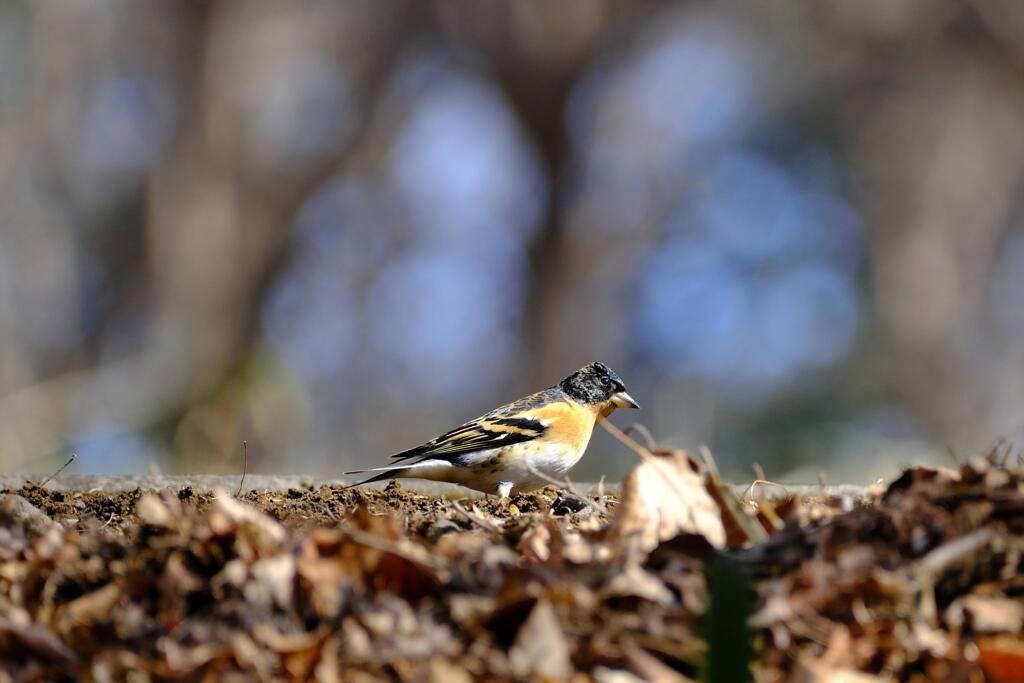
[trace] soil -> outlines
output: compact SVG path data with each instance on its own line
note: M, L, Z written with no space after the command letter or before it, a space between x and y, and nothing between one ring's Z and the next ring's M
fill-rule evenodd
M592 517L591 510L578 496L551 486L532 492L514 496L506 503L490 496L461 504L457 500L419 494L405 489L396 481L383 489L355 488L332 484L289 488L282 491L252 490L242 493L239 498L278 521L296 529L337 528L346 517L362 509L375 516L394 514L404 520L406 533L414 537L430 537L435 535L440 525L452 523L462 530L478 524L473 518L516 522L507 531L511 542L518 539L518 527L527 527L548 514L562 518L571 525ZM15 489L0 489L0 499L5 494L20 495L51 519L61 524L64 528L81 532L98 527L123 534L139 522L134 512L138 500L148 490L139 488L119 491L70 491L42 488L32 482ZM189 510L198 514L206 511L214 495L210 492L197 492L189 485L169 491ZM606 495L601 498L604 508L612 512L617 502L615 495ZM601 522L607 521L606 515L596 515ZM479 514L469 512L474 507Z

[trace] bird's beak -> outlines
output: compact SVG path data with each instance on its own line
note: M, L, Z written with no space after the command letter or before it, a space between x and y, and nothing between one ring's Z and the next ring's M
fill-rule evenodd
M619 391L611 396L611 401L616 408L627 408L638 409L639 406L635 400L625 391Z

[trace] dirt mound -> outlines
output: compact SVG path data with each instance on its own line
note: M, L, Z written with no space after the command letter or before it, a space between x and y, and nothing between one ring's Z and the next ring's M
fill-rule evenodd
M710 536L704 520L689 533L662 524L670 506L692 506L697 489L666 489L654 505L643 476L621 501L608 496L584 497L550 488L510 501L461 502L411 493L395 485L381 491L325 486L233 495L189 490L129 491L114 495L21 487L0 508L0 659L8 680L125 680L134 672L158 679L212 680L237 675L245 679L388 680L691 680L846 680L1024 680L1022 552L1024 548L1024 471L992 454L957 471L913 469L865 503L838 497L813 500L741 502L711 491L724 519ZM59 524L28 524L13 498L19 495Z
M551 487L513 497L508 505L491 498L465 503L414 493L394 482L383 490L356 488L334 485L295 487L282 491L247 491L238 498L281 522L299 529L337 526L345 518L360 509L373 515L398 514L404 519L407 532L414 536L428 535L433 526L450 522L462 528L473 526L473 518L515 519L515 527L530 522L535 514L567 516L570 523L574 520L573 514L588 508L582 497ZM138 489L111 492L50 490L30 483L19 488L0 491L20 496L65 528L83 532L99 526L113 531L128 532L137 522L135 507L144 490ZM186 487L158 492L178 498L189 513L202 513L208 508L213 495ZM615 496L605 495L601 499L605 509L613 509L616 503ZM468 514L467 507L475 507L480 514Z

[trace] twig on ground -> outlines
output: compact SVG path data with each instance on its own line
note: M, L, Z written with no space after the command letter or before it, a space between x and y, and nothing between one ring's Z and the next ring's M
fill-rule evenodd
M920 584L918 610L929 625L935 625L939 623L938 609L935 591L936 585L944 574L957 564L977 555L983 547L997 539L991 528L981 528L948 542L930 551L918 562L916 576Z
M934 577L938 577L952 566L963 559L975 556L983 547L995 538L995 534L990 528L982 528L948 542L928 552L919 562L920 569Z
M754 492L757 485L775 486L780 489L788 495L788 490L781 484L769 480L762 465L755 461L751 466L756 476L740 497L740 502L747 500L754 501Z
M247 440L243 440L242 444L243 466L243 470L236 497L240 497L247 472L247 466L248 462L247 457Z
M753 493L755 486L760 485L776 487L788 495L789 494L788 490L784 485L765 479L755 479L745 490L740 500L753 500Z
M453 509L470 521L492 532L501 533L501 528L491 521L462 507L458 501L450 501Z
M657 462L658 460L649 450L640 445L633 439L628 436L608 421L606 420L600 422L602 427L618 440L646 461Z
M635 432L641 435L644 439L646 443L646 447L650 450L657 448L657 443L654 439L649 429L644 425L640 423L632 423L622 431L625 435L630 435Z
M60 474L78 458L77 453L72 453L69 459L59 468L39 484L39 488L43 488L48 483Z

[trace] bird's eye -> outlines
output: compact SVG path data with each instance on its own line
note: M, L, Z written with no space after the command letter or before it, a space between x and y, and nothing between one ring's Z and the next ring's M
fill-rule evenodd
M606 387L610 385L610 379L607 377L601 377L600 381L601 385Z

